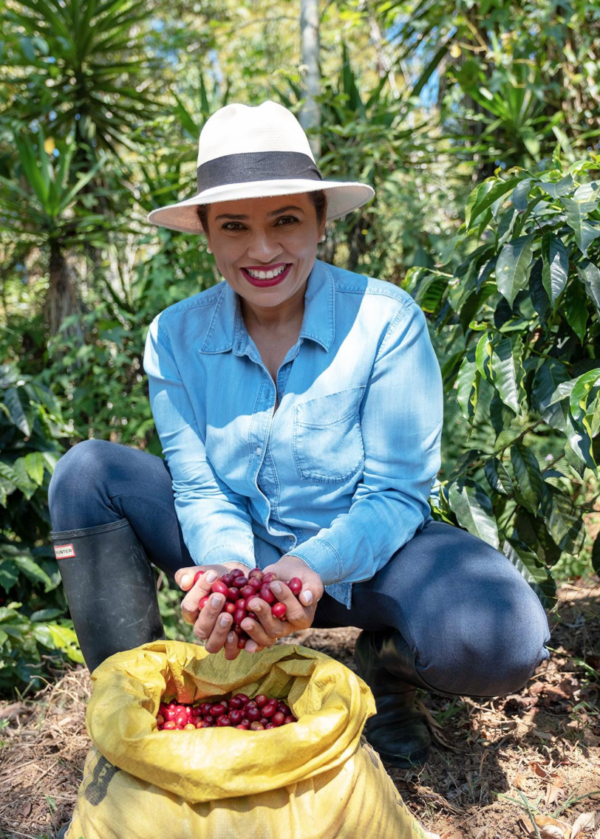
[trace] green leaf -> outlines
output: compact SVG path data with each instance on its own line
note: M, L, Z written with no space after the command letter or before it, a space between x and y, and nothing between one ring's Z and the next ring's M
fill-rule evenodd
M509 498L514 496L514 491L512 481L508 472L501 461L498 458L494 457L484 463L484 473L491 488L497 493Z
M38 452L33 452L26 455L25 460L26 469L28 474L35 483L39 486L43 485L44 475L44 459L42 453Z
M566 290L563 302L563 311L568 324L573 330L583 346L585 340L588 312L585 295L579 284L572 283Z
M570 174L556 182L544 181L539 180L535 183L543 190L553 198L558 198L569 193L573 189L574 183L572 175Z
M38 622L50 620L54 618L59 617L62 613L61 609L53 608L46 608L37 611L32 614L30 618L31 622Z
M534 453L521 441L511 446L510 453L516 480L515 492L517 499L532 513L536 515L544 495L545 487L537 459Z
M463 415L467 420L471 420L475 413L477 405L480 377L474 357L474 352L470 351L464 358L461 364L456 382L457 395L457 399Z
M460 525L489 544L496 548L498 547L498 531L491 500L481 487L470 478L451 485L449 491L449 499L451 508L455 514Z
M591 559L593 568L596 574L600 574L600 531L596 536L593 546Z
M567 281L569 266L568 254L562 241L551 232L543 235L542 246L543 269L542 279L546 292L551 302L554 307L564 288Z
M528 203L528 197L532 184L532 180L529 178L520 181L514 189L511 198L513 204L516 209L521 212L527 211Z
M588 215L596 210L598 203L598 199L591 201L579 201L564 197L560 199L566 211L567 221L569 226L573 231L578 247L585 257L590 245L596 238L600 237L600 229L593 226L590 222L586 220Z
M8 560L0 560L0 585L7 593L18 582L19 576L16 566Z
M583 374L576 379L575 384L570 394L570 408L573 419L577 422L581 422L586 412L587 404L588 399L593 388L600 384L600 368L595 368Z
M553 358L544 359L534 377L532 388L532 405L540 414L547 424L566 433L569 413L566 394L557 401L553 401L554 396L562 384L570 382L569 376L566 366L561 362Z
M518 335L511 338L505 338L494 344L492 355L492 368L494 376L493 383L505 405L509 407L519 416L522 412L521 405L525 395L523 383L525 374L522 363L523 351L523 345L522 338Z
M583 282L587 293L594 304L599 317L600 317L600 271L594 263L587 261L576 266L579 276Z
M582 547L585 534L584 524L581 513L568 497L557 491L553 491L551 497L551 506L549 514L545 518L548 528L553 540L560 549L570 554L578 554Z
M478 342L475 353L475 360L477 369L482 377L487 380L491 379L492 338L490 332L485 332L481 337Z
M465 224L468 231L477 217L519 184L521 179L517 178L511 178L505 181L493 180L486 180L481 184L471 193L465 212Z
M543 606L548 609L552 608L556 601L556 586L547 569L538 565L536 555L531 551L521 541L511 539L503 544L503 552L538 596Z
M534 240L534 234L518 237L518 238L506 243L500 252L496 266L496 278L498 289L512 307L515 298L519 292L527 286L528 278L528 270L530 265Z
M12 387L5 391L3 400L5 405L8 410L8 415L12 423L28 438L31 434L31 429L20 400L17 390Z

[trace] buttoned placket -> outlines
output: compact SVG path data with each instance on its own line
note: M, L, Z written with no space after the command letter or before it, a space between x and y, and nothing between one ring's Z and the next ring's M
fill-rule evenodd
M254 484L267 505L267 514L265 520L265 526L268 532L280 542L280 547L283 552L290 550L297 542L297 536L291 532L272 528L269 524L273 508L277 509L277 502L264 491L263 486L277 488L274 462L269 453L269 445L276 416L275 406L278 394L283 397L293 362L298 354L304 339L301 336L294 346L290 349L277 371L277 386L266 367L254 342L242 325L240 315L236 322L237 332L236 350L237 354L246 356L260 367L263 373L263 379L259 393L258 410L267 422L262 423L253 456L259 460L253 466ZM268 472L267 457L269 455L275 479L271 480Z

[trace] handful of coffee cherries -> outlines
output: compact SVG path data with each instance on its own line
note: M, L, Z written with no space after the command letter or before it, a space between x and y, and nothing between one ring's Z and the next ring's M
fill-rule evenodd
M245 693L238 693L229 700L221 699L212 702L206 701L195 704L188 704L172 702L167 704L160 702L157 718L158 730L189 730L213 727L234 727L241 730L265 730L279 727L297 721L286 702L260 694L251 700Z
M256 618L256 614L249 609L249 601L257 596L271 606L271 613L275 617L284 621L287 609L286 604L277 601L269 586L271 582L277 579L277 574L270 572L264 574L258 569L252 569L246 577L242 569L234 569L222 576L212 584L211 589L213 593L219 593L225 595L224 611L230 613L233 618L232 630L238 635L238 648L244 648L250 637L240 626L245 617ZM302 590L302 582L299 577L294 577L286 583L293 594L298 598ZM210 597L206 596L199 601L199 609L203 608ZM194 577L194 584L205 571L199 570Z

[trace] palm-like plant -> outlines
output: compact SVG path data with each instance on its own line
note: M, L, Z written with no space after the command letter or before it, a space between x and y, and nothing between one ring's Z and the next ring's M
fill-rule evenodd
M80 200L82 190L94 177L106 158L103 153L94 167L79 175L72 164L76 148L73 132L57 144L58 158L56 164L52 149L53 141L45 139L40 128L36 145L28 135L14 136L14 143L19 155L12 177L0 176L0 230L27 242L30 247L38 247L47 255L50 283L46 299L46 310L51 333L56 334L65 318L77 312L77 302L65 254L65 249L83 244L104 222L103 216L86 208Z
M135 149L129 134L156 112L156 102L143 92L151 83L155 59L149 57L144 43L145 29L139 24L148 18L148 4L142 1L116 0L22 0L4 11L7 51L4 64L10 69L5 86L8 90L7 106L0 113L0 121L28 121L50 115L55 133L59 133L76 121L75 139L77 147L85 145L93 157L95 147L115 151L118 144Z

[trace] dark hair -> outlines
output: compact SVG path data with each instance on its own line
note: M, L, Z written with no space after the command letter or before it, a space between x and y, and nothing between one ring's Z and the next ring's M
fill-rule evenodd
M325 216L327 203L326 194L323 190L316 191L307 193L310 200L315 208L316 213L317 223L321 224ZM198 217L204 230L208 231L208 204L198 204L196 207Z

